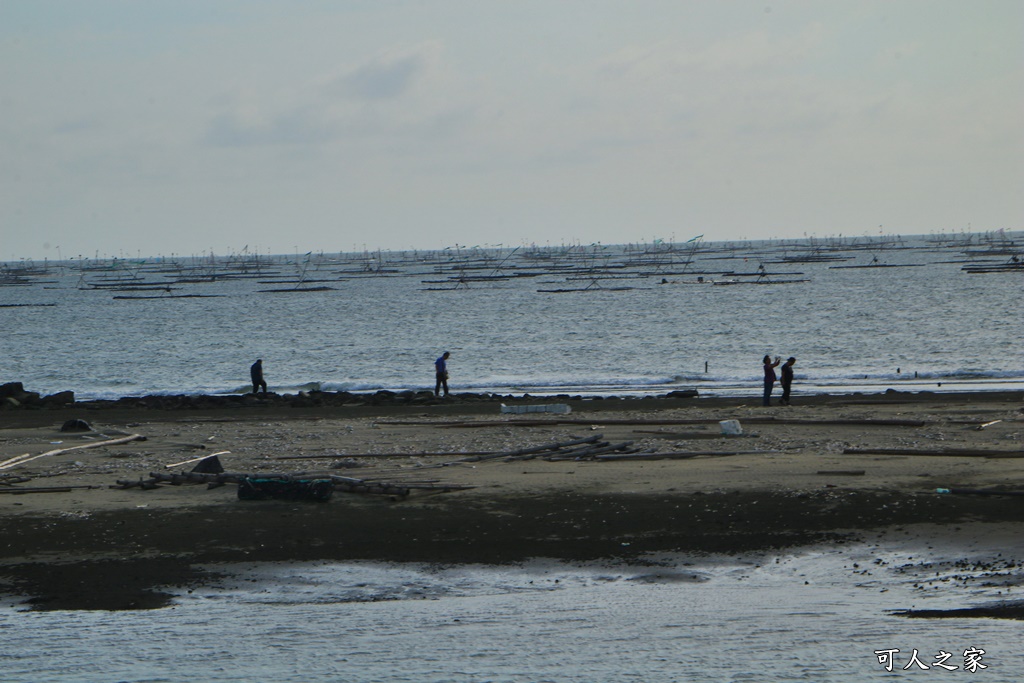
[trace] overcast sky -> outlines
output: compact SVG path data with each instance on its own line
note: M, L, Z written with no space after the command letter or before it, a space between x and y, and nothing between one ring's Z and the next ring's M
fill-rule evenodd
M540 244L752 238L1024 229L1024 2L981 0L720 1L670 0L407 0L326 1L298 0L0 0L0 259L226 253L247 249L267 253Z

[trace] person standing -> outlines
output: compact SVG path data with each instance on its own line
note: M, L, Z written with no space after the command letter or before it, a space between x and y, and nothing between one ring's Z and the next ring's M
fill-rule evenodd
M448 380L447 361L450 356L450 352L446 351L435 361L435 370L436 380L434 394L438 397L443 386L445 398L449 395Z
M765 355L763 359L764 381L763 406L770 406L770 398L774 384L777 378L774 368L780 364L781 358L776 356L773 363L770 355Z
M795 357L790 357L780 369L780 381L783 391L780 401L780 405L790 405L790 396L791 386L794 375L793 365L797 362Z
M250 368L251 379L253 386L253 394L256 394L259 388L262 387L263 393L267 394L267 384L265 381L263 374L262 359L258 359Z

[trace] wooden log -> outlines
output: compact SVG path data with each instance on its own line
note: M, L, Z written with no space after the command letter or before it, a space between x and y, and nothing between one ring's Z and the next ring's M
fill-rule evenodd
M924 449L896 449L874 448L846 448L842 453L853 455L896 455L913 456L956 457L1016 458L1024 458L1024 451L989 450L981 449L938 449L934 450Z
M0 470L7 469L30 461L49 456L58 455L78 450L88 449L106 446L117 445L140 440L146 440L146 437L138 434L134 434L126 437L104 441L85 444L68 448L52 450L44 453L26 458L24 456L18 456L0 464Z
M866 470L824 470L815 472L817 475L834 476L862 476L866 474Z

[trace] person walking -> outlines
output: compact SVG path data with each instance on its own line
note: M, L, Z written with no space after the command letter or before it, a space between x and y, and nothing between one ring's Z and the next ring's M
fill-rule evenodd
M765 355L763 359L764 381L763 406L770 406L770 398L774 384L777 378L774 368L780 364L781 358L776 356L773 363L770 355Z
M438 397L443 386L445 398L449 395L448 380L447 361L450 356L450 352L446 351L435 361L435 370L436 380L434 394Z
M780 381L783 391L780 401L780 405L790 405L790 398L791 386L794 375L793 365L797 362L795 357L790 357L780 369Z
M258 389L262 387L263 393L267 394L267 384L265 381L263 374L262 359L258 359L250 368L251 379L253 387L253 394L257 393Z

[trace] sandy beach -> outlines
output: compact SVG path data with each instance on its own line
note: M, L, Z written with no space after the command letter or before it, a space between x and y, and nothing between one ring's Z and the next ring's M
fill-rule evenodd
M234 407L159 409L80 403L60 408L0 410L0 589L41 609L76 608L125 609L163 606L169 596L159 588L204 581L201 563L361 559L504 563L537 556L566 559L635 558L661 551L732 553L847 540L867 531L921 524L948 525L961 531L973 524L1000 525L1010 538L1024 530L1023 396L1018 393L939 394L890 392L874 395L800 397L792 407L761 407L757 398L537 399L518 403L570 405L571 413L502 414L498 398L463 397L404 405L366 401L320 407L262 398ZM191 470L198 459L215 454L226 473L350 478L383 493L336 491L330 501L239 500L235 484L157 483L151 489L123 484ZM622 447L600 456L558 459L555 445L585 440ZM67 420L86 420L91 431L61 432ZM721 420L738 420L742 435L722 434Z

